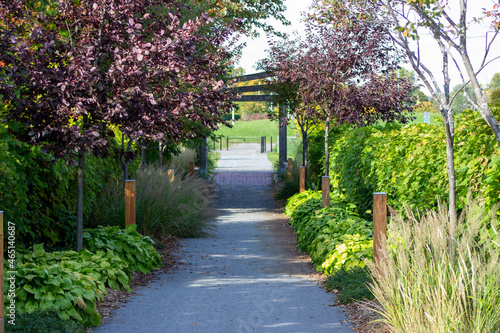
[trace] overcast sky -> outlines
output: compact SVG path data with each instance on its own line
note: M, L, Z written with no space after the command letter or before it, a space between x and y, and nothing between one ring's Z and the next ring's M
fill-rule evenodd
M243 54L239 62L239 66L243 67L248 75L256 72L255 65L257 61L266 57L267 39L263 32L260 37L255 39L246 38L242 38L240 42L246 42L247 46L243 49ZM301 12L307 11L313 0L285 0L287 9L284 15L293 24L290 26L284 26L275 20L271 19L268 22L274 26L276 30L288 33L295 31L303 32L305 26L301 20ZM427 65L431 69L438 80L441 79L442 63L440 54L435 42L430 37L422 39L422 62ZM482 31L470 30L468 34L469 38L468 43L469 54L475 67L479 66L482 59L481 57L484 52L485 39L477 37L482 35ZM500 71L500 59L491 64L478 76L480 83L485 84L489 83L493 74ZM479 15L481 7L491 7L491 0L474 0L469 2L469 7L475 15ZM455 67L450 67L452 86L461 83L461 79ZM489 60L500 55L500 38L491 50ZM403 66L409 68L409 64ZM464 70L463 75L467 76ZM469 20L472 16L473 15L469 15Z

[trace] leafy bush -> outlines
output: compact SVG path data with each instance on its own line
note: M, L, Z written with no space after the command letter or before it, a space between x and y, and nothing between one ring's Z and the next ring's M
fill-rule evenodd
M330 275L325 282L324 285L329 291L338 290L340 293L337 300L339 304L347 304L356 301L371 300L375 299L367 284L372 281L370 274L366 269L359 267L354 267L354 268L347 270L343 268Z
M98 250L93 253L85 249L78 252L73 251L51 252L45 252L42 244L38 244L33 247L33 252L26 252L21 259L21 267L30 264L39 267L58 265L63 268L91 276L94 280L103 282L113 289L120 289L122 286L126 291L131 291L129 286L130 278L130 271L128 263L112 251L108 249Z
M331 207L321 208L321 192L304 191L292 197L288 201L285 211L290 217L290 222L298 236L297 242L300 249L310 254L312 262L318 270L322 270L327 274L332 274L342 268L347 270L357 267L365 267L364 259L373 259L373 249L371 236L372 232L372 223L360 218L355 212L355 206L344 201L335 193L331 194Z
M335 246L335 249L329 251L326 259L321 266L325 274L332 274L340 269L350 270L357 267L364 268L366 265L366 260L373 260L373 239L367 235L351 234L345 234L336 239L336 242L327 242L324 249L327 250L331 247Z
M389 225L388 242L389 252L377 268L370 266L373 277L371 288L380 305L376 310L383 316L383 320L392 326L395 332L500 332L500 326L500 245L500 236L495 211L489 217L486 203L475 201L465 207L454 234L450 234L446 207L442 207L437 211L429 211L418 220L408 208L406 220L399 216L392 219Z
M297 207L304 203L304 202L309 200L309 199L314 197L315 198L321 200L321 192L314 191L310 190L306 190L306 191L301 192L294 195L287 200L287 203L285 207L285 211L284 211L287 216L291 216Z
M55 311L51 310L43 311L39 310L29 314L19 314L16 316L15 325L10 325L6 321L6 332L17 333L31 333L35 332L40 333L82 333L86 332L85 327L79 325L75 322L71 320L62 320Z
M116 226L104 227L99 227L95 229L86 229L83 235L84 243L84 247L95 253L106 251L114 255L118 255L128 266L131 271L136 271L146 274L152 270L161 266L161 260L160 256L153 246L153 241L148 237L142 237L136 230L137 225L129 225L124 230ZM116 276L119 282L123 282L124 276L117 271L113 271L113 276ZM113 289L117 282L113 278L113 286L110 285Z
M197 237L206 235L211 229L210 220L213 216L213 211L210 207L211 199L205 193L205 184L204 180L187 175L181 168L174 169L175 178L171 181L167 171L168 167L164 168L153 165L149 165L137 171L136 182L136 208L138 229L145 235L153 236L165 234L181 237ZM124 184L120 181L108 185L109 189L101 199L100 216L95 216L97 225L123 225L124 218Z

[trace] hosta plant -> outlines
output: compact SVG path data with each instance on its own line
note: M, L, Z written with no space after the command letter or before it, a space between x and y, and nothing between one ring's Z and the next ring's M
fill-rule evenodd
M124 230L116 226L108 227L99 227L95 229L86 229L83 235L85 247L93 252L102 251L111 251L125 261L131 271L137 271L146 274L151 272L151 270L161 266L161 260L160 256L154 247L151 238L141 236L136 230L136 225L129 225Z
M43 249L42 244L34 245L33 253L23 263L23 256L17 261L16 274L16 289L15 296L16 312L20 314L26 313L30 314L38 310L44 311L49 309L57 312L60 318L64 320L73 319L82 325L89 327L100 324L101 317L96 309L96 300L103 300L106 293L105 284L91 275L79 272L77 268L82 268L82 263L75 261L65 264L52 259ZM10 298L8 295L5 300L6 304L10 304ZM39 257L44 259L37 263ZM9 274L4 277L7 279Z

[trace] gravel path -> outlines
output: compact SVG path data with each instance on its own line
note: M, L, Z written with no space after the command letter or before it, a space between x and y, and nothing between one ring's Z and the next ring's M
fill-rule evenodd
M179 255L181 263L178 270L161 275L159 280L148 287L143 288L105 324L93 330L96 332L146 332L150 333L171 332L331 332L337 333L352 332L342 309L334 306L334 296L325 292L307 277L312 271L306 259L296 249L286 222L274 207L273 199L269 194L269 184L272 180L272 169L266 155L260 153L258 144L247 144L238 146L228 151L222 151L215 178L218 212L217 229L211 238L183 240Z

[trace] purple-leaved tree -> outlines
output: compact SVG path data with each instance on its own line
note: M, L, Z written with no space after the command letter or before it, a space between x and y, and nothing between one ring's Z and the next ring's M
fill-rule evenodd
M325 126L325 176L329 176L329 130L331 125L349 124L364 126L380 121L389 122L398 121L404 123L410 118L413 109L411 96L412 82L405 78L397 78L394 72L401 60L401 54L397 52L394 45L386 33L387 26L382 24L352 17L351 24L333 27L318 23L307 22L306 37L290 43L286 40L282 42L270 42L269 57L261 62L261 66L274 77L270 85L295 85L297 95L296 100L302 102L295 107L296 117L305 125L301 127L303 138L307 128L313 121L322 120Z
M229 61L229 52L222 46L228 31L209 30L200 34L200 29L210 26L208 17L204 16L181 24L180 8L182 4L173 0L97 0L76 2L68 0L51 1L43 8L22 0L0 0L0 50L6 76L0 79L0 94L9 108L4 119L23 123L26 130L16 134L24 141L42 146L44 150L53 152L56 157L64 157L78 166L77 227L77 250L82 249L83 207L83 182L85 154L92 152L104 156L108 151L108 139L112 134L108 127L115 124L130 138L162 139L167 138L173 140L196 135L207 129L214 129L230 106L233 95L221 79Z

